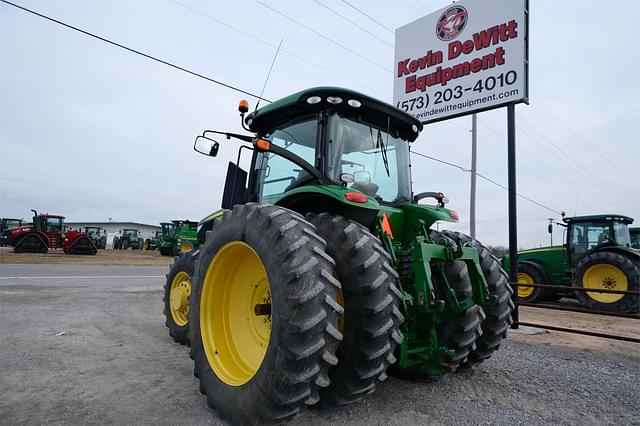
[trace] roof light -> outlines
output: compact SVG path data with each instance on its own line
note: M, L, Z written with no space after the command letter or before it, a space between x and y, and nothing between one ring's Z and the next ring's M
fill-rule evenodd
M249 104L247 100L242 99L242 100L239 101L239 104L238 109L240 113L245 113L249 111Z
M368 202L368 197L364 194L360 192L346 192L344 196L347 200L352 202L359 203L364 203Z
M335 105L339 104L343 102L343 100L341 97L333 96L328 96L327 98L327 102L328 102Z
M348 105L354 108L360 108L362 105L360 101L355 99L349 99L347 102Z
M308 98L307 99L307 103L313 105L313 104L317 104L321 102L321 97L319 96L312 96Z

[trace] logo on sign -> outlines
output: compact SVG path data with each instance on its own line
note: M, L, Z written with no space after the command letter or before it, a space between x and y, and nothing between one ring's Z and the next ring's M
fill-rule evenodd
M445 11L438 20L436 27L436 32L437 36L440 40L447 41L454 39L462 32L466 25L468 20L468 12L463 6L452 6Z

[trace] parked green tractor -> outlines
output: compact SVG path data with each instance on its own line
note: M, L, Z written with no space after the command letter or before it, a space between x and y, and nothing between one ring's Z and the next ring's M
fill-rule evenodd
M281 423L301 413L304 407L320 402L339 407L362 399L387 377L386 369L393 364L400 375L439 375L482 362L498 349L511 322L511 289L501 264L484 245L461 233L435 230L435 222L457 222L458 214L445 207L446 198L440 192L412 192L409 147L423 127L417 119L387 104L351 90L323 86L297 93L248 114L246 100L239 104L243 125L252 135L206 130L193 147L205 155L216 156L219 146L214 135L239 140L238 163L229 163L221 209L200 222L198 256L192 259L194 272L190 280L166 281L165 313L188 329L195 374L210 406L233 424ZM251 169L247 172L238 166L243 154L251 153ZM418 204L425 199L434 199L435 205Z
M572 287L606 290L638 291L640 276L640 253L632 249L628 225L632 223L634 219L621 215L612 214L574 217L563 217L563 223L557 223L565 228L565 245L537 248L518 252L518 284L547 284L567 286L567 290L563 291L529 287L518 287L518 296L522 302L534 302L545 299L555 299L575 293L575 297L586 307L593 309L617 312L638 312L638 296L620 294L577 291L571 292ZM549 224L549 233L553 225Z
M634 228L629 228L631 243L631 247L640 250L640 227L632 227Z
M113 249L120 250L126 250L130 248L133 250L143 249L143 240L140 234L140 231L136 229L126 228L119 231L119 236L115 236L113 240Z
M103 228L94 226L88 226L84 228L84 231L93 243L97 249L105 249L107 242L107 230Z
M170 223L161 223L162 230L162 234L157 246L162 256L176 256L183 252L188 252L198 247L197 234L197 230L198 222L186 220L174 220Z
M155 250L159 247L159 242L162 236L162 231L160 230L156 230L158 231L154 231L154 233L152 237L144 240L144 250L151 251Z

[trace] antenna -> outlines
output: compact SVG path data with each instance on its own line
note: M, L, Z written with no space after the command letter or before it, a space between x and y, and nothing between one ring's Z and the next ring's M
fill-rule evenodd
M283 38L281 38L281 39L272 62L262 89L258 98L254 111L258 109L259 104L265 90L267 83L269 79L276 60L282 44L283 42Z

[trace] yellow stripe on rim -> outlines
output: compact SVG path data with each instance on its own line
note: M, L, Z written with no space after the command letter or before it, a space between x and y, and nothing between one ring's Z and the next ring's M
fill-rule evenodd
M628 291L629 286L626 276L623 271L613 265L607 264L597 264L588 268L584 274L582 284L583 288L594 289L601 289ZM595 301L601 303L615 303L622 299L625 295L619 294L589 292L585 292L589 297Z
M170 302L170 313L173 320L178 326L183 327L188 324L188 320L189 306L188 301L191 290L191 282L188 273L181 271L176 274L173 279L171 284L169 296Z
M517 284L536 284L532 276L526 273L522 272L518 272L517 277ZM519 297L524 298L528 297L532 295L535 289L534 287L524 287L518 286L517 293Z
M200 323L203 347L210 366L218 378L225 383L232 386L241 386L252 379L262 364L268 347L271 331L271 315L265 312L271 308L271 293L267 273L258 254L247 244L241 241L232 241L220 248L209 265L203 281L200 305Z

